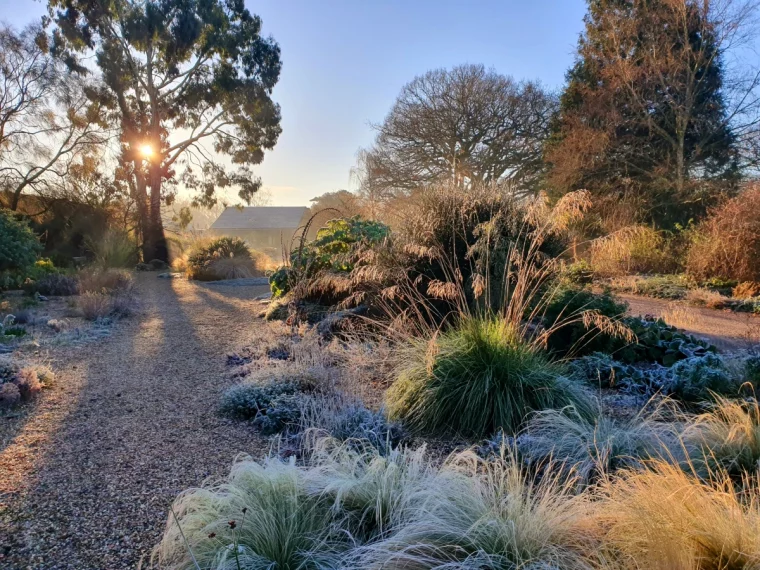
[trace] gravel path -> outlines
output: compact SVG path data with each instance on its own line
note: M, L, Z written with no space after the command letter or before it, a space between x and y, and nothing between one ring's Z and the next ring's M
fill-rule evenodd
M240 287L233 290L214 290L177 279L157 279L155 274L138 275L143 307L141 316L119 323L111 337L79 348L58 348L51 356L58 375L56 384L30 413L16 419L0 419L0 569L133 569L159 539L170 503L179 491L226 473L234 457L241 452L260 456L268 444L244 424L226 421L214 413L220 394L232 381L225 376L225 353L255 339L255 316L262 307L253 298L266 292L266 287Z
M629 303L629 313L636 315L651 315L659 317L664 316L665 320L697 336L706 338L720 348L728 350L746 348L760 343L760 316L692 306L680 301L675 302L659 299L622 294L618 296Z

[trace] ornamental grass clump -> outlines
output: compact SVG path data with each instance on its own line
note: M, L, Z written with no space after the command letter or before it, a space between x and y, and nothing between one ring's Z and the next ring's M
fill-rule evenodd
M592 568L585 546L590 540L586 519L589 503L587 496L576 494L574 483L548 475L538 481L526 473L509 449L503 447L499 458L485 461L468 452L455 457L444 466L433 481L424 486L411 502L408 517L391 535L360 550L359 562L353 568L417 569L502 570L537 568L561 568L567 570L584 570Z
M757 473L760 466L760 407L756 400L746 401L734 401L716 395L716 402L712 410L697 416L693 422L688 426L683 435L684 442L690 453L692 463L698 473L703 477L708 477L717 470L725 472L735 480L740 481L750 474Z
M591 417L595 399L579 383L565 376L563 366L552 360L547 348L550 338L565 327L581 323L587 339L601 333L631 342L634 338L629 329L595 307L579 306L557 311L549 320L545 315L562 288L560 261L543 249L546 244L559 238L570 225L581 218L589 202L586 192L568 194L551 209L543 198L532 201L522 209L516 233L500 231L501 224L514 225L514 219L497 216L475 228L476 243L468 249L464 262L451 254L452 245L439 244L437 258L444 279L431 280L423 292L416 278L400 283L381 297L387 300L384 308L389 318L388 335L397 338L395 382L387 393L386 404L391 419L400 419L418 433L448 433L481 439L501 429L514 434L531 412L573 406L582 417ZM472 278L463 278L468 271Z
M384 455L374 446L359 447L330 438L320 438L310 445L308 481L307 486L313 494L323 496L332 502L332 510L342 522L342 526L358 544L367 544L386 537L405 524L416 509L420 508L429 488L436 484L438 470L434 467L424 446L413 449L405 447L394 448Z
M756 483L738 491L729 477L722 472L713 472L709 481L697 478L686 469L665 461L649 462L647 469L626 472L621 476L607 480L599 492L597 513L595 517L608 565L604 567L625 570L747 570L758 568L760 564L760 497Z
M622 468L642 467L645 460L656 458L682 458L683 450L678 438L675 425L665 421L663 410L657 408L649 412L643 411L631 419L618 419L601 415L590 421L575 414L570 410L545 410L534 415L516 442L522 457L537 466L551 466L561 472L569 474L583 485L593 483Z
M593 415L593 398L579 383L564 376L562 367L551 361L544 350L523 338L521 331L505 319L469 316L461 319L457 325L428 339L414 339L400 355L396 381L387 393L387 405L390 418L403 420L412 430L424 433L453 433L469 437L481 438L499 430L515 433L532 411L571 406L584 418Z
M270 459L259 463L246 458L234 464L229 476L223 481L203 488L191 489L180 495L171 508L169 520L161 542L154 551L154 561L164 570L191 570L202 569L231 570L244 569L249 570L337 568L341 554L347 547L346 537L338 533L329 498L307 491L305 472L293 463Z

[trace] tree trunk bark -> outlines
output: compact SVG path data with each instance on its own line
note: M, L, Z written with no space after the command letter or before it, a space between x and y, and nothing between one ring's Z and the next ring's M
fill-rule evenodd
M148 237L149 233L148 223L149 215L149 210L148 199L146 189L147 184L143 175L139 172L135 174L135 200L138 216L138 230L140 234L142 255L144 263L151 259L152 252Z
M152 163L150 167L150 193L148 227L146 234L146 247L144 251L145 260L146 262L157 259L168 263L168 251L161 214L161 171L160 164ZM146 252L149 256L145 256Z

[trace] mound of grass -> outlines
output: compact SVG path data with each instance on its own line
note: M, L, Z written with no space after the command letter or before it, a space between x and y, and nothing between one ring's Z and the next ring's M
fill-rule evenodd
M571 474L584 484L589 484L621 468L642 467L642 460L678 456L680 449L673 425L660 421L657 412L642 414L628 420L618 420L602 415L590 421L575 414L554 410L546 410L533 416L517 441L520 454L534 464L547 466L552 460L561 465L561 470Z
M188 278L197 280L210 281L225 279L248 278L257 275L257 262L247 245L241 238L221 237L201 246L188 257L185 268Z
M358 448L329 438L318 440L312 449L309 464L313 466L308 475L308 486L313 493L329 497L333 503L333 510L342 514L344 527L360 543L367 543L385 537L403 524L411 511L419 506L419 500L429 487L435 485L437 473L423 446L416 449L394 448L384 455L375 447Z
M554 477L545 477L537 481L527 474L509 451L503 450L501 457L486 462L469 453L457 457L440 471L437 478L420 491L416 499L424 507L412 509L403 525L389 537L367 547L355 568L483 569L554 568L577 570L589 568L583 546L589 534L583 518L585 497L574 494L573 482L563 482Z
M698 416L692 424L685 430L683 438L691 457L692 463L700 475L706 478L718 471L725 472L735 480L740 480L750 474L755 473L760 465L760 407L756 401L739 402L718 397L716 404L712 410Z
M307 492L304 471L293 464L271 459L263 463L246 460L235 463L227 480L217 485L188 491L176 500L162 541L153 554L155 561L166 570L184 570L199 568L262 570L272 568L292 569L301 568L337 568L346 540L336 532L329 499Z
M457 326L427 341L413 340L400 358L396 381L387 393L387 409L391 418L401 420L415 431L426 433L454 433L469 437L482 438L499 430L515 432L531 412L551 408L574 406L583 417L590 415L593 410L592 397L577 383L564 377L562 368L550 361L545 352L523 339L518 329L505 320L493 318L464 317Z
M94 256L95 265L101 269L110 269L134 267L139 258L138 246L135 240L126 231L110 230L97 240L93 239L88 239L86 244L88 248Z
M740 496L727 476L717 473L711 482L701 481L677 466L663 461L649 464L649 469L628 472L622 477L605 482L597 516L603 530L602 543L612 565L607 567L626 569L683 570L703 569L708 570L748 569L755 568L760 557L760 498L756 488L746 489Z

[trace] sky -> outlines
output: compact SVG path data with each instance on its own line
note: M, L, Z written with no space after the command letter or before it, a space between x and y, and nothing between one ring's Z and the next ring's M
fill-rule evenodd
M262 17L264 34L272 36L281 46L283 69L273 97L282 107L282 136L255 171L270 196L270 205L285 206L309 205L309 200L326 192L351 188L350 172L359 149L370 145L375 135L372 126L383 121L404 84L429 70L475 62L517 79L537 79L549 88L561 88L566 70L573 62L576 43L583 24L585 1L577 0L245 0L250 11ZM46 11L46 4L33 0L0 0L0 21L19 27L38 20Z

